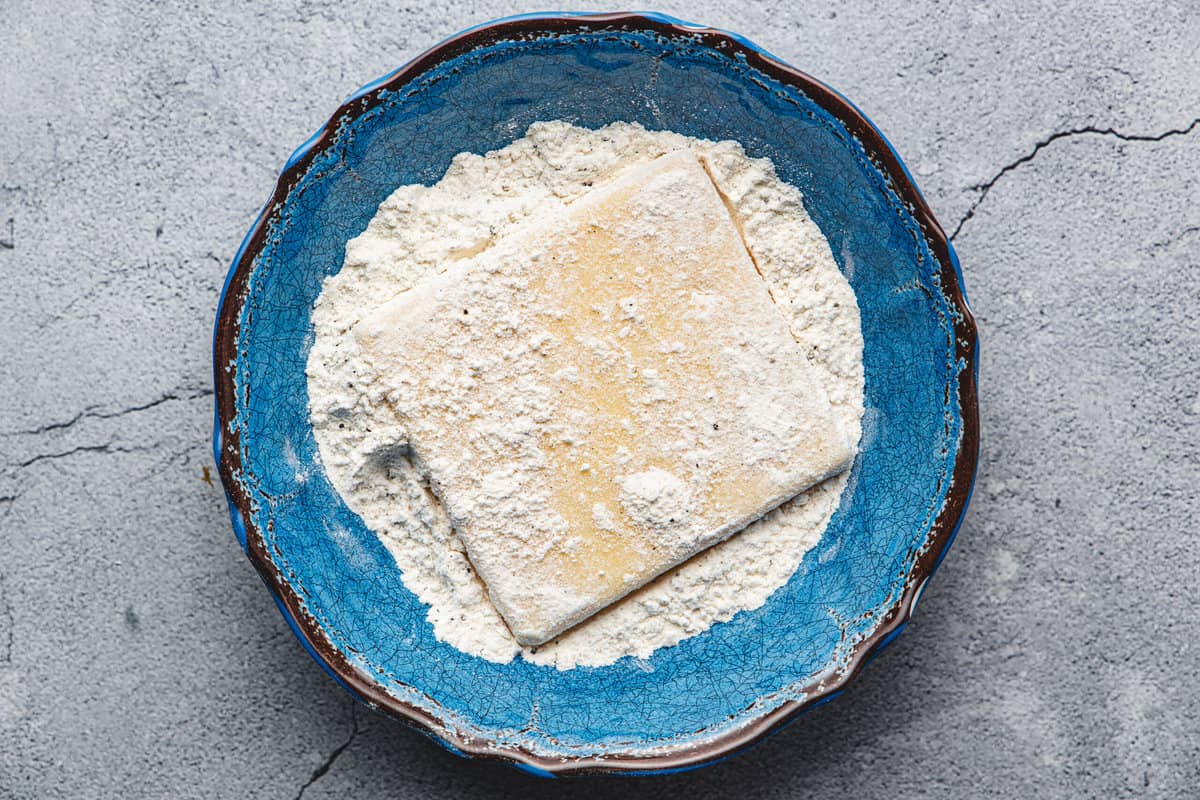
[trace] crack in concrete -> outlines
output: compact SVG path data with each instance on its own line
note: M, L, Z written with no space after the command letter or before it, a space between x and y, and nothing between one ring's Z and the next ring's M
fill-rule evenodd
M301 786L293 800L300 800L308 789L330 771L339 757L355 740L359 733L359 726L357 712L357 702L351 706L351 714L352 728L349 736L343 743L333 750L323 763L316 768L305 783Z
M968 189L980 192L948 238L953 242L964 226L974 216L976 211L995 185L1006 175L1022 165L1031 162L1044 149L1059 140L1081 135L1091 135L1110 136L1122 141L1133 142L1156 142L1172 137L1190 134L1200 123L1200 118L1195 118L1186 127L1172 129L1156 134L1124 134L1112 128L1101 128L1089 126L1058 131L1036 143L1031 151L1003 167L989 180L973 185Z
M112 442L99 445L82 445L60 452L38 454L22 462L18 462L13 465L19 469L23 469L42 461L62 459L83 452L94 452L108 454L121 453L145 452L154 450L157 446L119 447L114 447Z
M1149 252L1154 253L1171 247L1190 235L1200 233L1200 226L1187 226L1176 234L1164 240L1151 243L1147 248Z
M1136 76L1129 70L1116 66L1107 66L1101 68L1101 69L1110 71L1121 75L1130 79L1132 83L1136 84L1139 82Z
M213 395L213 390L209 388L194 391L189 394L181 394L179 389L172 390L152 401L110 412L97 411L98 406L89 406L69 420L51 423L32 429L0 432L0 437L27 436L39 436L52 431L67 429L86 418L103 419L112 419L150 409L167 402L176 401L187 401Z

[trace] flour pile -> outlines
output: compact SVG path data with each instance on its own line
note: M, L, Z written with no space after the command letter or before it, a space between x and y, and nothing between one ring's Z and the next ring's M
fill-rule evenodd
M360 371L362 362L349 330L366 312L453 263L476 254L528 221L566 204L632 164L688 147L702 158L733 211L773 297L824 384L840 426L854 442L859 439L863 392L862 345L857 305L852 290L834 262L826 240L805 212L799 191L777 179L768 160L748 158L736 142L710 142L619 123L594 131L552 121L533 125L524 138L488 155L459 154L438 185L402 187L384 202L365 232L348 244L343 271L327 279L313 312L315 339L308 365L311 419L327 475L347 503L381 539L395 558L407 587L429 606L428 616L438 638L466 652L504 663L519 654L530 661L562 667L606 665L624 656L646 657L763 602L795 572L805 552L815 544L837 507L847 477L843 475L810 489L733 537L672 570L553 641L536 648L521 648L492 606L439 502L412 464L392 413Z

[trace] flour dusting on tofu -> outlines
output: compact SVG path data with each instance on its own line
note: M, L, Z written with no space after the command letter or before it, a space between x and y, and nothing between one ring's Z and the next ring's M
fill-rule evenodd
M831 257L827 243L805 212L799 192L776 178L768 161L749 159L735 142L713 143L619 123L593 132L558 122L534 124L523 139L485 156L460 154L438 185L401 187L385 202L364 233L347 245L344 269L328 279L312 313L316 336L309 362L310 412L326 472L341 495L392 551L407 587L429 605L428 617L438 637L467 652L498 661L522 657L561 668L605 664L627 655L642 658L761 603L793 573L836 509L845 475L815 485L736 535L699 554L537 649L520 647L492 604L430 479L448 466L413 461L424 454L395 414L396 385L380 378L351 330L384 299L405 292L416 296L453 280L455 270L486 262L509 241L636 165L685 149L701 160L731 208L770 292L848 441L857 442L862 408L861 334L854 295ZM570 469L614 476L612 496L579 498L577 518L592 532L618 531L631 520L648 530L691 524L701 483L676 464L648 464L644 454L615 445L610 454L582 457ZM544 376L527 384L530 407L517 414L498 416L486 434L496 447L519 445L533 431L586 427L588 420L557 417L563 403L537 394L550 380ZM607 354L616 361L658 310L634 291L615 294L596 310L613 334L588 343L599 365ZM738 401L738 416L765 445L744 453L749 463L789 436L787 406L749 390ZM522 498L521 475L498 459L475 476L472 492L493 507ZM493 314L495 334L521 341L515 359L545 358L557 345L553 320L545 320L546 336L531 336L525 320ZM629 402L650 407L671 402L677 382L659 366L631 375ZM711 455L697 436L677 436L674 451L700 465ZM567 525L551 546L562 553L586 552L589 544ZM466 376L479 353L448 353L461 372L445 375L448 389ZM685 353L690 343L682 336L654 342L665 353ZM694 419L684 428L718 434L722 420ZM786 463L762 471L771 480L786 481ZM652 203L638 211L649 224L664 210ZM566 366L554 381L587 380ZM475 324L469 304L460 310L463 328ZM699 319L706 310L701 296L689 306ZM707 312L722 314L718 301ZM506 270L494 274L501 287Z
M732 535L791 497L847 467L853 451L830 408L826 392L758 274L730 214L695 153L681 151L636 165L562 209L553 209L477 254L367 313L351 332L396 418L395 435L404 439L445 509L494 605L522 645L541 645L693 555ZM592 509L597 502L614 511L611 525L596 526Z

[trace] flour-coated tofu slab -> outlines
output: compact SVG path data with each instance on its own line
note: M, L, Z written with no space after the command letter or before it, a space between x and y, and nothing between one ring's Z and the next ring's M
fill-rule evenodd
M408 435L409 447L441 499L497 609L522 645L542 644L689 557L735 533L784 501L847 467L854 452L831 412L825 392L768 292L718 192L695 155L683 150L631 169L560 211L499 239L491 248L402 294L365 317L353 330L377 383Z

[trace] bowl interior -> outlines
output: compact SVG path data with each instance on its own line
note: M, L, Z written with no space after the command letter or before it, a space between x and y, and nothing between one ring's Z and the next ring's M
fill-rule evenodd
M240 469L230 475L245 499L242 522L327 640L321 643L395 697L467 741L475 737L544 756L654 753L658 747L695 746L811 693L814 681L847 668L856 644L872 634L903 591L951 487L962 431L954 303L943 290L940 265L910 208L846 126L801 91L753 68L745 59L685 32L628 27L622 31L569 29L448 51L420 74L347 104L334 133L317 142L292 171L283 204L265 212L262 234L242 255L245 280L225 300L235 315L232 367L233 407L220 430ZM859 298L863 324L867 406L861 450L839 512L797 572L765 605L649 658L563 672L517 660L504 666L467 655L435 640L423 605L405 589L390 555L326 481L307 417L306 360L312 337L309 314L324 277L341 269L344 244L363 230L381 201L401 184L435 182L458 151L482 152L507 145L535 121L555 118L594 128L620 119L709 139L737 139L751 156L771 158L781 177L797 186Z

